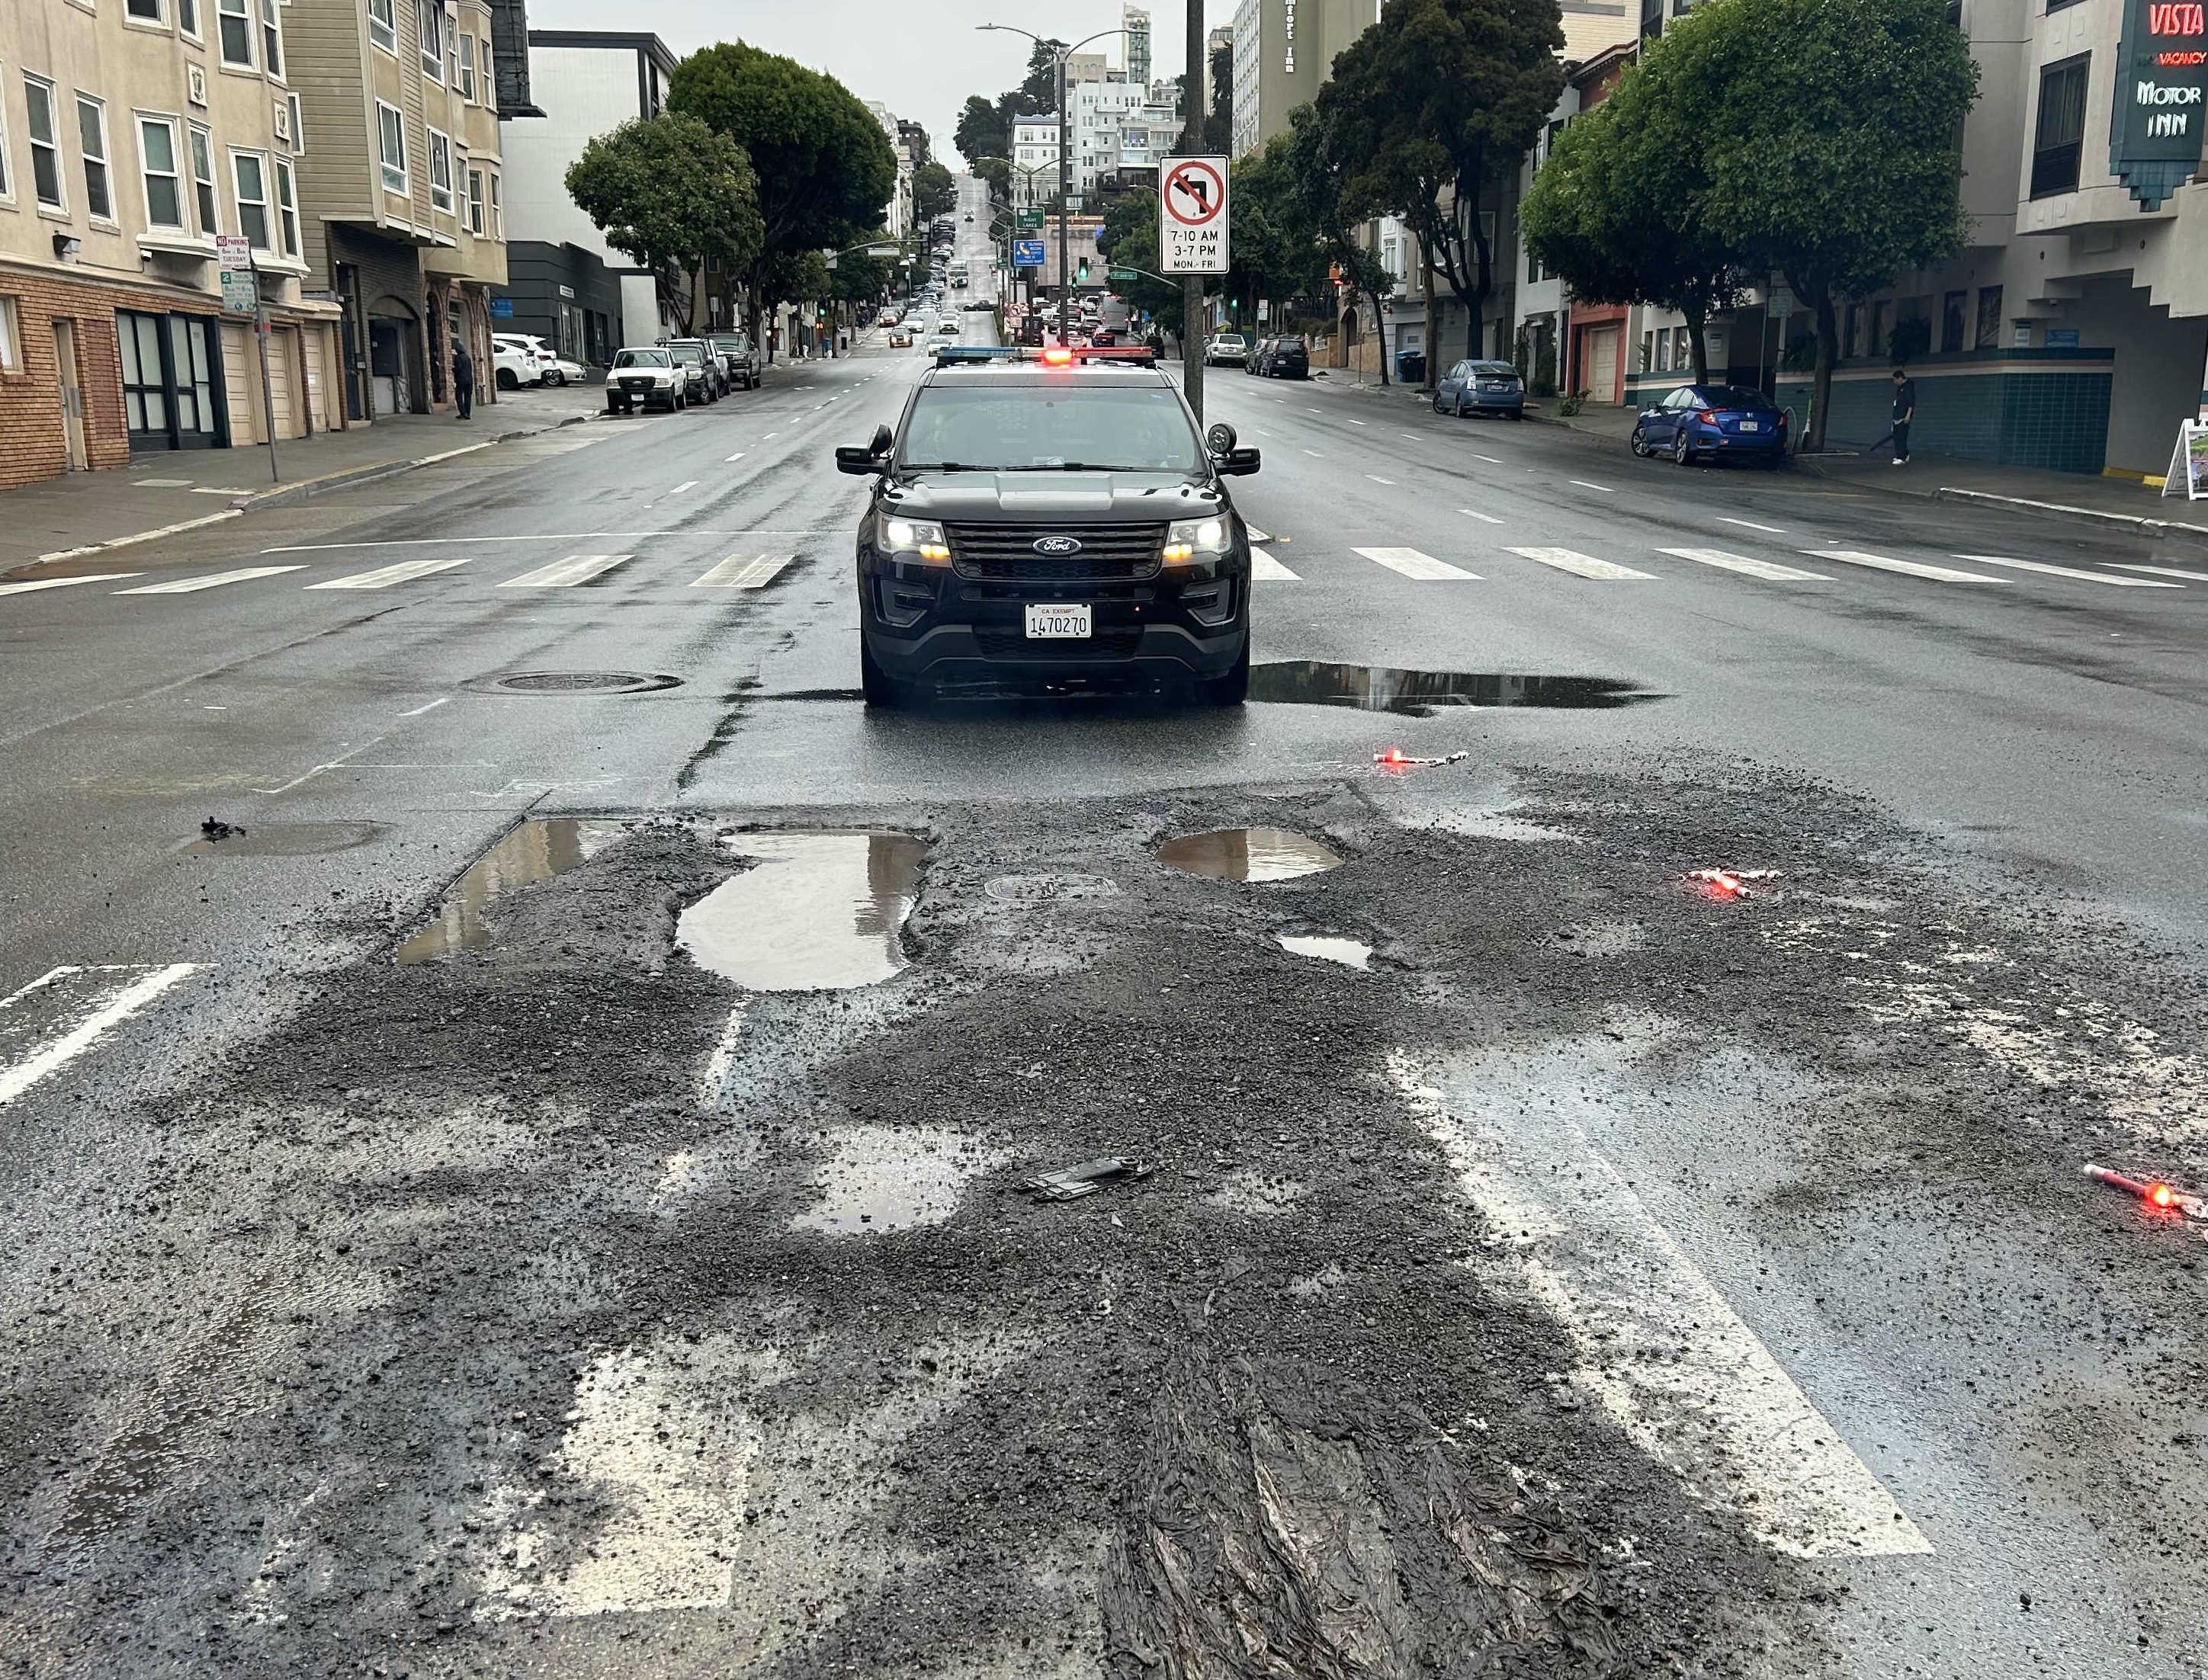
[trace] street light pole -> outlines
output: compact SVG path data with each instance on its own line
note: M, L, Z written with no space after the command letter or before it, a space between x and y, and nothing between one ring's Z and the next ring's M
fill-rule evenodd
M1059 157L1059 339L1061 345L1068 341L1070 321L1070 295L1068 278L1068 240L1067 198L1070 192L1070 168L1067 63L1071 48L1058 54Z

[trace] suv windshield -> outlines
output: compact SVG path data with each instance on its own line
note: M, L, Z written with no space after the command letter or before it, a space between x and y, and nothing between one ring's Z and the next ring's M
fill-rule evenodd
M740 355L749 351L749 344L747 335L740 334L718 334L711 341L717 349L729 353Z
M665 368L672 365L667 351L655 349L635 350L623 349L617 353L613 365L616 368L642 367L646 368Z
M898 459L901 466L989 471L1109 470L1188 473L1200 466L1199 443L1173 392L1167 387L1081 389L1071 383L1062 386L930 386L915 400Z
M701 365L705 358L702 348L695 344L669 345L669 351L675 362L687 365Z

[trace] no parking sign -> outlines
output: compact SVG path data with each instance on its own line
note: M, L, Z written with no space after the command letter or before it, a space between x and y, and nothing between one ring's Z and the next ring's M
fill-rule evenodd
M1222 158L1178 158L1167 159L1161 178L1160 243L1162 271L1168 273L1225 273L1228 267L1228 209L1227 160Z

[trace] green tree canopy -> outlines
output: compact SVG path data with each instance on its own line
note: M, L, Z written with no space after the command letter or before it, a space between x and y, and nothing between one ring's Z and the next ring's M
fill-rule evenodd
M827 270L826 296L840 301L870 302L881 297L890 285L897 259L873 256L865 249L843 252L837 257L834 267ZM892 243L885 233L882 236L885 243Z
M1211 100L1204 121L1203 142L1205 150L1212 155L1228 156L1232 149L1232 111L1233 70L1233 49L1230 39L1214 49L1210 56Z
M1096 244L1109 265L1145 271L1132 280L1112 282L1113 289L1134 308L1150 313L1167 331L1179 332L1183 312L1182 287L1149 277L1161 273L1158 239L1159 204L1155 193L1142 189L1125 195L1107 205Z
M1273 136L1262 151L1233 161L1230 166L1233 223L1224 293L1243 307L1237 318L1246 324L1255 322L1259 297L1281 302L1315 292L1326 279L1329 267L1292 156L1293 143L1290 134Z
M993 101L976 93L966 99L954 131L954 143L970 166L986 157L1009 158L1011 151L1012 111L1006 98Z
M572 199L602 231L609 244L653 274L662 298L686 333L693 310L689 276L710 262L740 270L756 261L764 237L753 166L741 146L693 117L666 115L651 120L633 120L590 141L564 177Z
M954 178L946 165L931 161L920 166L914 177L915 218L923 223L951 212L957 202L957 191Z
M1340 123L1330 123L1316 105L1308 104L1292 109L1282 159L1283 172L1317 246L1319 259L1341 273L1343 283L1365 296L1375 324L1383 322L1383 297L1392 289L1393 279L1377 257L1361 243L1365 212L1350 183L1357 160L1348 153ZM1391 376L1384 341L1379 362L1382 385L1389 384Z

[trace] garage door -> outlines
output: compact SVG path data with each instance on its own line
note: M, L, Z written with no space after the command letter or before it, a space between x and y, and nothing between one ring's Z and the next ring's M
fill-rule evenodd
M288 439L300 435L299 406L295 388L298 355L297 332L291 328L272 328L267 343L269 391L276 436Z
M243 446L266 441L250 328L226 321L221 327L222 364L234 446Z
M1591 400L1610 405L1617 400L1617 360L1620 335L1618 327L1611 327L1592 330L1587 337L1588 364L1584 381L1585 387L1591 394Z

